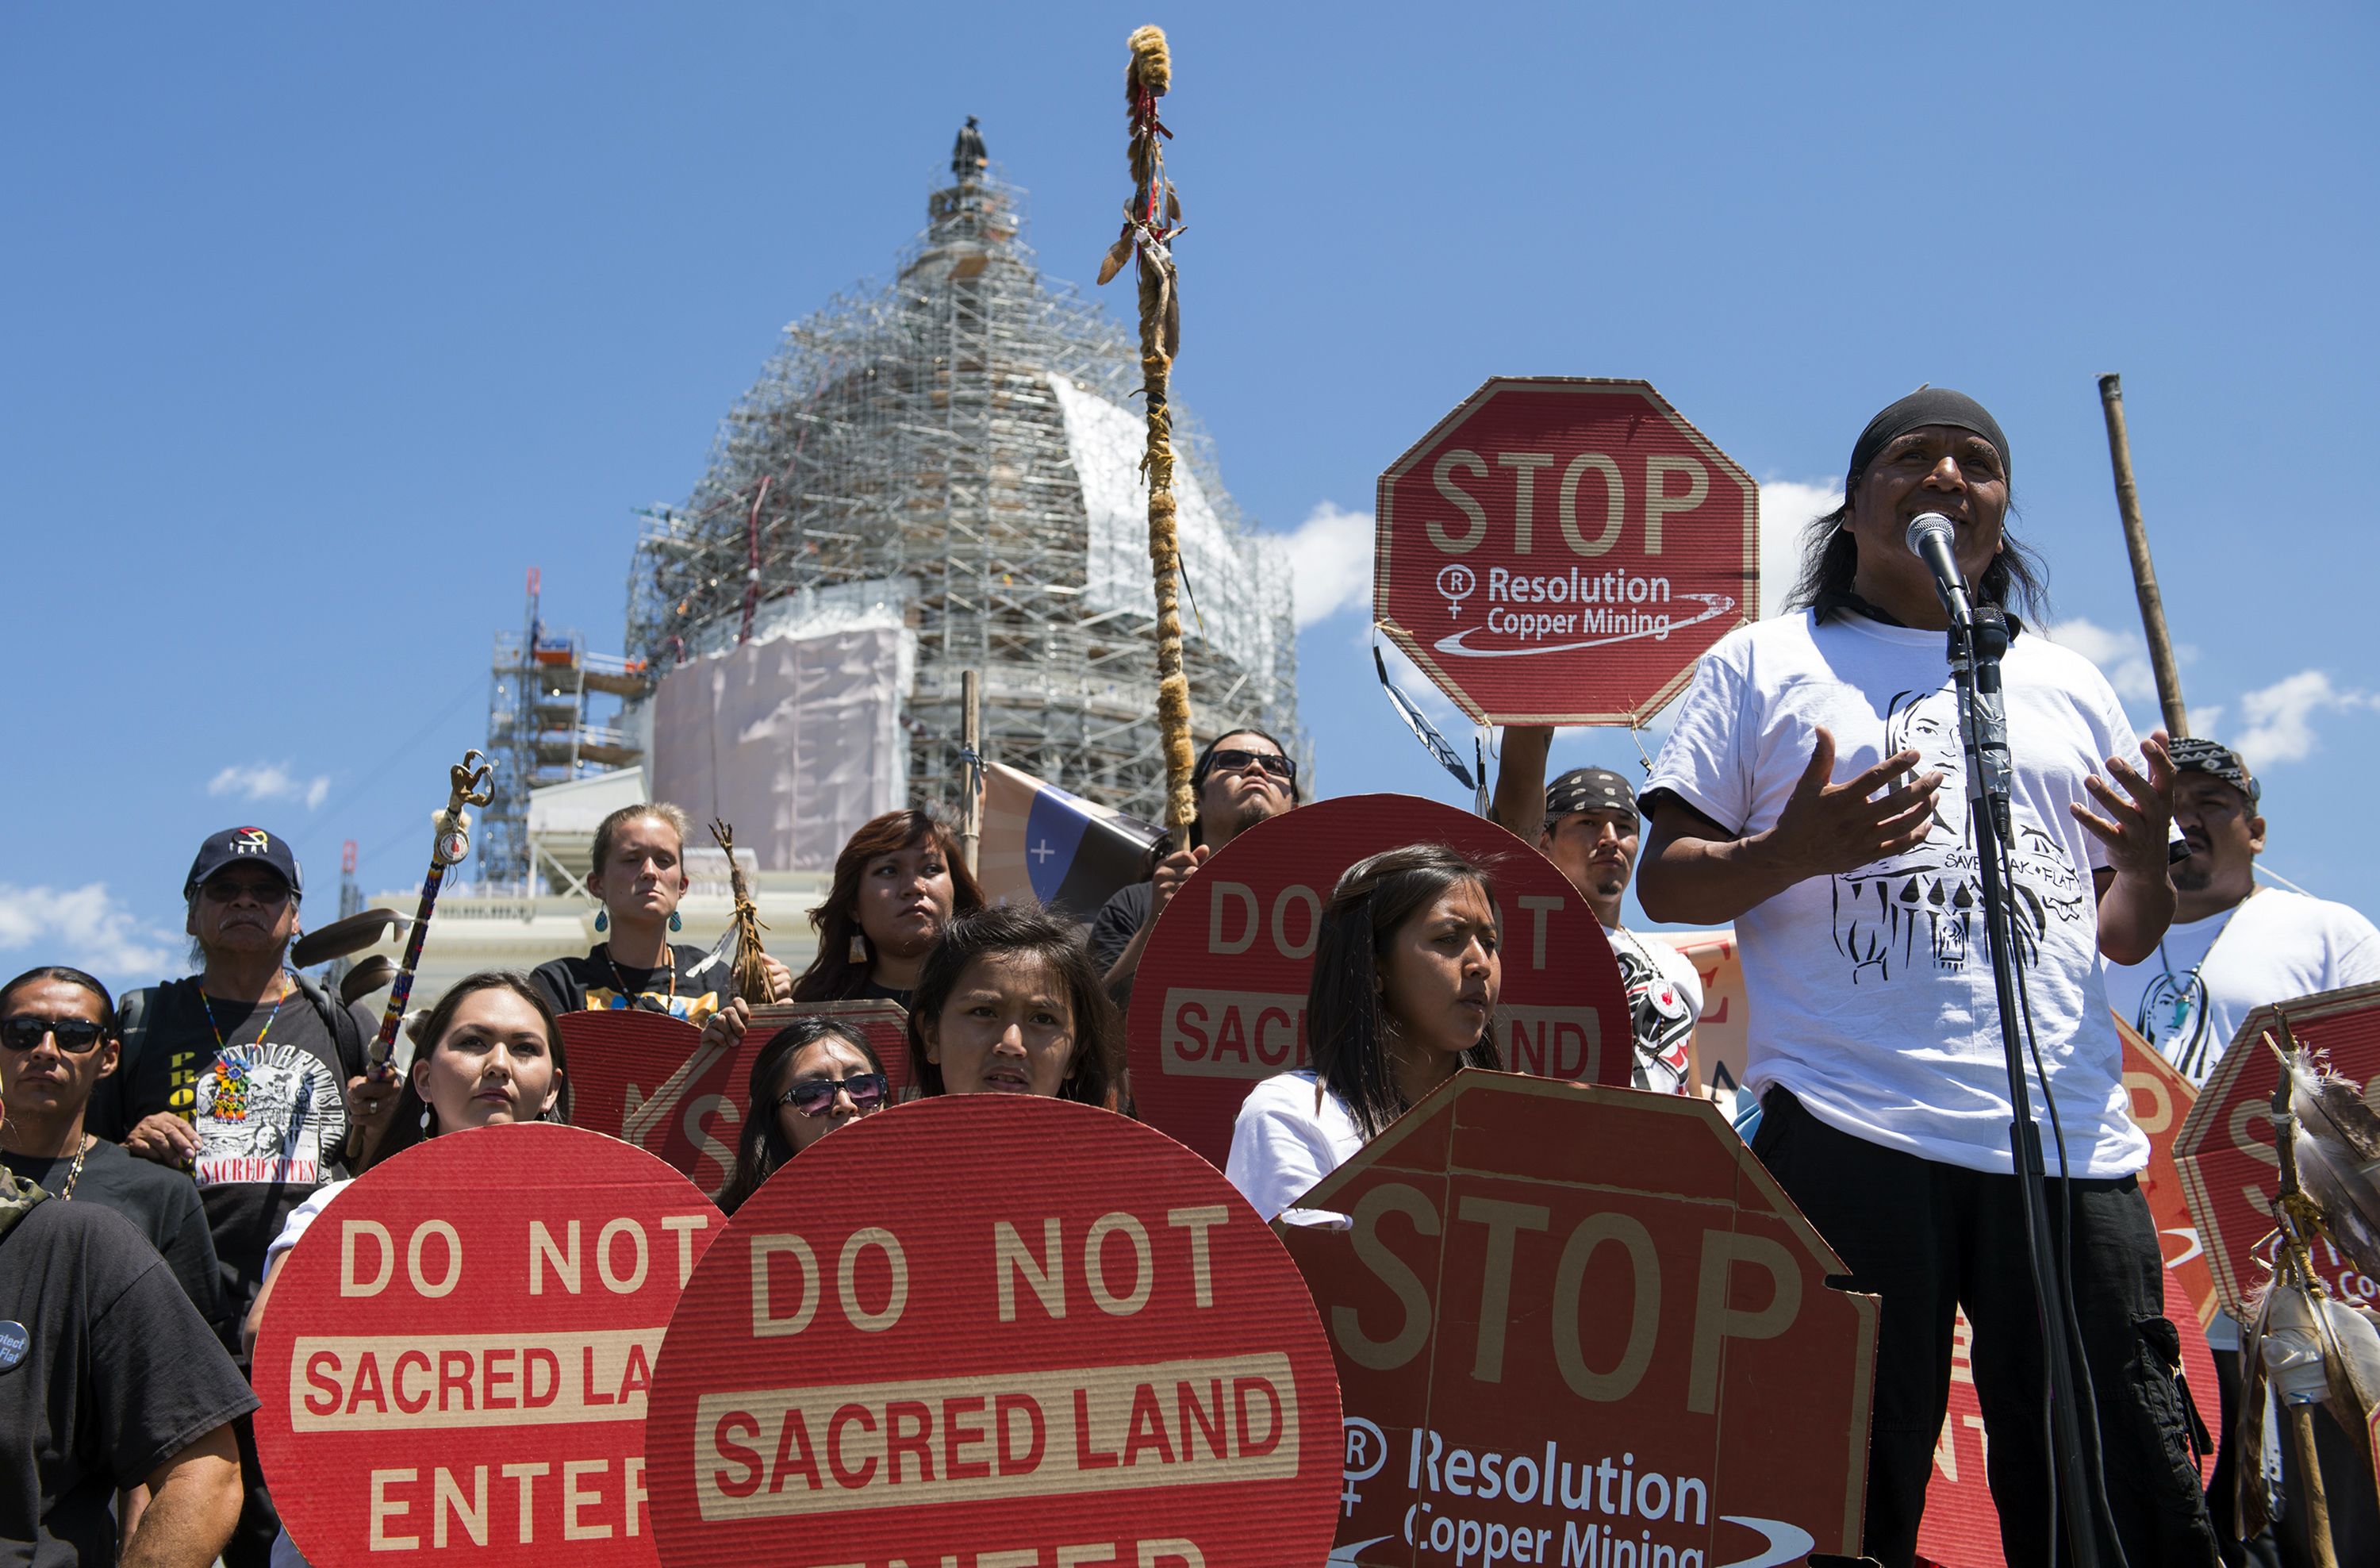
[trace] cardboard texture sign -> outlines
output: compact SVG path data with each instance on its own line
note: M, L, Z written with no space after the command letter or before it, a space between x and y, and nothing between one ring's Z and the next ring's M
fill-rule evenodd
M1137 971L1128 1027L1133 1088L1139 1117L1221 1167L1228 1154L1234 1117L1253 1083L1309 1064L1304 1019L1322 906L1345 869L1368 856L1412 843L1439 843L1489 863L1496 881L1502 935L1501 992L1495 1016L1497 1044L1508 1070L1624 1085L1631 1071L1631 1020L1618 966L1593 910L1550 861L1493 822L1439 802L1400 795L1369 795L1325 800L1257 824L1238 835L1184 884L1159 918Z
M732 1172L748 1095L751 1064L777 1031L804 1015L832 1015L858 1028L877 1050L897 1101L909 1086L905 1012L890 1000L821 1003L774 1003L755 1009L751 1025L740 1043L724 1049L703 1047L700 1028L662 1014L620 1009L564 1013L559 1019L567 1052L575 1125L621 1138L665 1161L710 1194L722 1190Z
M1702 652L1758 613L1757 489L1749 477L1644 381L1546 377L1491 379L1382 473L1377 492L1375 621L1475 723L1640 724L1680 691Z
M1347 1219L1347 1228L1279 1227L1321 1311L1338 1363L1348 1439L1334 1562L1381 1568L1459 1568L1511 1563L1798 1562L1809 1551L1856 1554L1860 1538L1877 1302L1826 1284L1843 1266L1711 1105L1694 1099L1466 1070L1425 1100L1300 1201Z
M1669 942L1694 966L1703 990L1703 1006L1691 1039L1694 1084L1706 1088L1717 1081L1716 1075L1723 1067L1730 1083L1742 1085L1748 1051L1748 997L1744 988L1741 955L1731 927L1707 930L1645 933L1651 938Z
M2259 1007L2245 1019L2183 1123L2173 1151L2190 1211L2205 1243L2205 1256L2221 1307L2243 1321L2253 1320L2244 1300L2267 1276L2272 1201L2278 1189L2278 1168L2269 1101L2279 1076L2279 1064L2261 1040L2265 1030L2278 1038L2284 1015L2299 1046L2310 1049L2334 1070L2368 1088L2380 1074L2380 985L2365 985ZM2380 1282L2358 1270L2326 1241L2311 1247L2313 1269L2329 1288L2350 1302L2380 1306Z
M1329 1551L1342 1439L1331 1359L1311 1301L1281 1246L1217 1172L1169 1138L1108 1112L1050 1100L985 1094L919 1100L848 1125L789 1162L738 1211L683 1298L656 1372L647 1433L654 1525L663 1562L703 1568L1267 1568L1321 1563Z
M400 1153L340 1192L281 1264L253 1358L257 1443L285 1527L314 1568L392 1562L482 1563L563 1560L586 1568L647 1568L655 1562L642 1418L662 1339L681 1290L724 1220L683 1176L646 1152L586 1130L536 1123L452 1133Z
M2151 1154L2138 1179L2158 1233L2167 1272L2167 1313L2182 1330L2186 1345L2192 1338L2191 1328L2210 1329L2220 1309L2203 1239L2192 1215L2173 1149L2184 1122L2198 1096L2187 1078L2119 1016L2115 1022L2123 1042L2123 1080L2129 1099L2129 1113L2149 1140Z

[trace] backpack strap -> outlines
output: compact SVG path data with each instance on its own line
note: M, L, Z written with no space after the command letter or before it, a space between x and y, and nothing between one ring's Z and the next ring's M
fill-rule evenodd
M362 1028L351 1010L339 1003L327 990L302 973L291 970L291 978L322 1021L333 1039L339 1057L344 1076L352 1077L364 1072Z

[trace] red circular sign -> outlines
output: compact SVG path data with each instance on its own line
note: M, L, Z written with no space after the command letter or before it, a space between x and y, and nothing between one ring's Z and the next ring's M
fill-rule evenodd
M1502 990L1495 1015L1501 1064L1512 1071L1625 1087L1631 1081L1631 1015L1616 961L1593 910L1551 862L1492 821L1424 797L1373 794L1322 801L1254 825L1208 861L1166 906L1152 932L1135 977L1129 1028L1134 1107L1142 1120L1222 1166L1240 1104L1254 1082L1308 1064L1304 1018L1320 909L1342 873L1357 860L1399 845L1437 842L1491 863L1496 880L1503 940Z
M586 1130L535 1123L447 1135L399 1154L339 1193L280 1266L253 1358L257 1441L285 1527L317 1568L380 1562L401 1550L409 1562L516 1560L534 1548L588 1566L654 1563L642 1416L661 1341L682 1287L723 1224L719 1211L676 1171L625 1143Z
M655 1533L666 1564L1115 1564L1122 1568L1268 1568L1321 1562L1330 1550L1342 1437L1331 1357L1309 1295L1280 1242L1215 1170L1160 1134L1105 1111L1049 1100L977 1094L912 1102L842 1128L784 1167L739 1209L685 1295L657 1368L647 1427Z
M1641 380L1492 378L1380 476L1377 499L1375 615L1395 642L1476 721L1485 723L1641 723L1681 690L1701 653L1757 613L1757 490L1748 476Z

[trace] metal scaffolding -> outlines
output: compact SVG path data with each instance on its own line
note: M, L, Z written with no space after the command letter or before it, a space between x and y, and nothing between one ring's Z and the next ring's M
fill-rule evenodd
M683 507L649 510L630 583L626 647L654 673L840 602L896 603L918 639L915 684L905 705L912 801L950 808L959 792L960 672L982 671L984 754L1152 820L1160 815L1163 778L1155 718L1154 637L1134 396L1137 357L1123 332L1068 286L1044 281L1022 236L1022 194L975 158L959 158L953 182L929 194L928 229L903 252L891 285L837 299L787 331L783 346L722 422L705 476ZM1176 404L1173 432L1184 456L1184 558L1191 607L1186 654L1201 740L1240 723L1264 726L1309 764L1310 748L1297 720L1290 576L1279 540L1245 529L1216 475L1210 448Z

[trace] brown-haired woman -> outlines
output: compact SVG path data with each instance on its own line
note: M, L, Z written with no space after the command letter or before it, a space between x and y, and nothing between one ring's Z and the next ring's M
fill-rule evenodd
M1225 1173L1263 1217L1274 1217L1463 1066L1499 1067L1493 1029L1501 975L1496 893L1487 866L1441 845L1413 845L1360 860L1341 876L1320 916L1305 1021L1313 1066L1266 1079L1249 1091L1236 1119Z
M983 908L953 920L922 966L909 1018L910 1067L919 1096L984 1092L1022 1093L1105 1106L1122 1076L1122 1026L1072 922L1030 905Z
M670 934L684 928L677 908L691 881L683 860L693 825L684 809L667 802L638 802L607 814L596 830L587 886L602 903L594 926L608 938L583 956L559 958L539 966L531 976L555 1012L632 1009L666 1013L700 1026L734 995L732 968L725 957L699 946L670 942ZM782 964L768 959L774 996L788 995L792 977Z
M928 812L905 808L878 816L857 830L841 851L825 901L808 913L819 940L817 957L793 983L792 998L802 1003L884 998L909 1007L926 957L953 918L982 908L980 886L965 865L954 833Z

